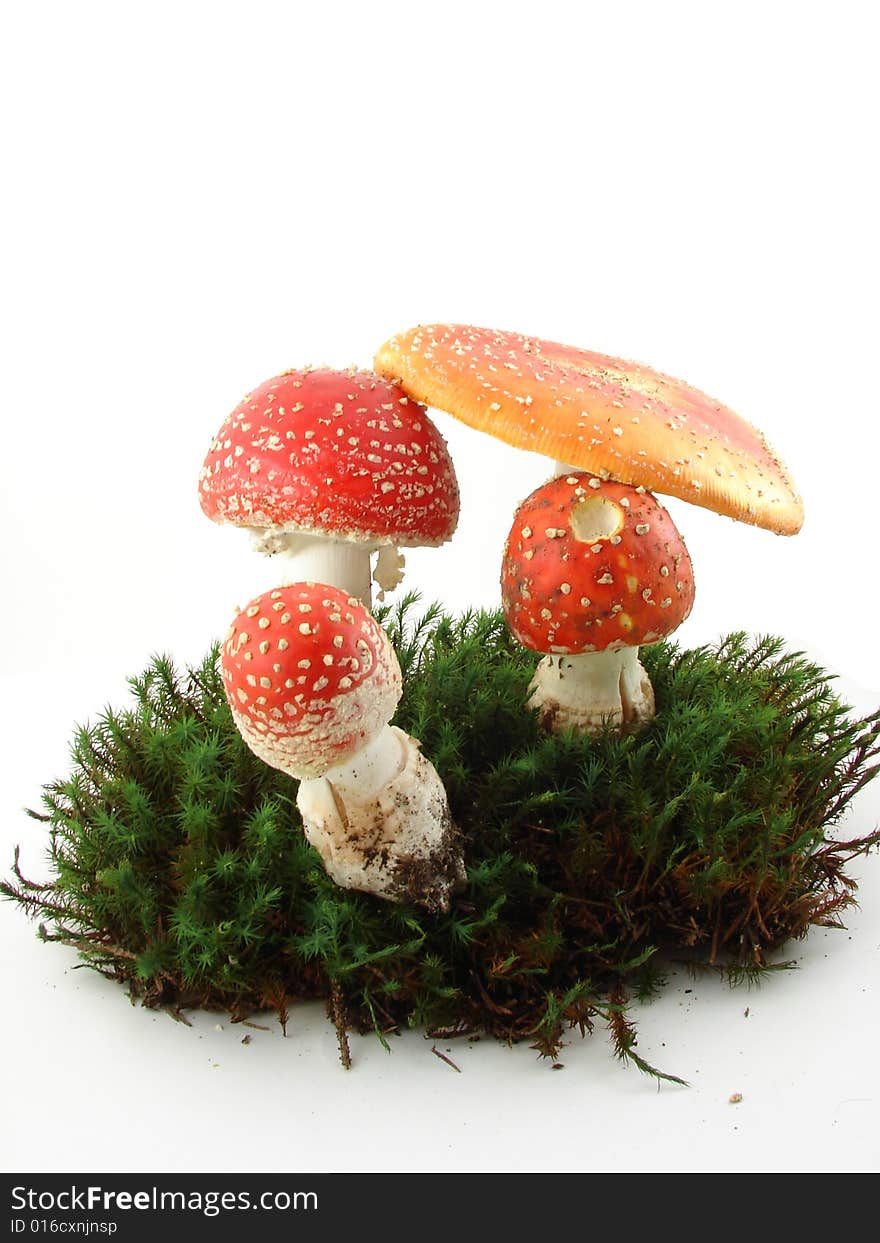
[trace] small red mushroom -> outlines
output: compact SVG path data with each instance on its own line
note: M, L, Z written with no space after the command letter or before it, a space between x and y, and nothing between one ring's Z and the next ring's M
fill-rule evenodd
M401 579L396 548L442 544L451 537L458 519L459 495L454 469L443 439L419 403L406 396L399 386L368 371L292 370L271 378L251 392L223 423L205 459L199 478L199 500L208 518L249 528L259 552L294 557L293 577L334 583L370 607L370 555L379 549L376 581L389 590Z
M307 838L321 855L329 875L342 887L366 891L390 900L418 902L432 910L448 910L450 891L464 880L463 864L442 781L413 738L389 723L400 698L403 683L396 655L383 629L357 599L330 585L303 582L276 588L254 599L236 618L222 646L221 670L233 718L244 740L259 758L300 781L297 800Z
M513 635L529 649L547 654L537 667L529 698L549 728L573 727L593 734L608 724L618 728L636 728L654 717L654 697L650 682L638 658L638 648L671 634L689 614L694 600L694 580L689 554L668 512L645 490L580 472L557 476L534 491L518 509L504 551L501 584L504 613Z

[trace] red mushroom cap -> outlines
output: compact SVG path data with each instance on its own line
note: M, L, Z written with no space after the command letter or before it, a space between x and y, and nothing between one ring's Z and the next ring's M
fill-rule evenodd
M392 717L401 694L402 682L398 661L387 635L361 603L336 587L312 583L297 583L269 591L255 598L235 619L222 646L221 668L228 700L235 722L249 746L265 762L301 778L318 776L357 753Z
M360 542L377 539L402 546L437 545L448 539L456 527L459 509L458 483L443 437L427 417L424 407L406 396L398 386L370 372L323 370L288 371L267 381L250 393L223 423L202 467L199 485L200 504L209 519L254 527L280 527Z
M557 477L535 490L518 509L505 547L501 583L503 608L511 631L527 648L544 653L572 654L648 644L673 632L689 614L694 601L694 582L690 556L669 514L648 491L579 472Z

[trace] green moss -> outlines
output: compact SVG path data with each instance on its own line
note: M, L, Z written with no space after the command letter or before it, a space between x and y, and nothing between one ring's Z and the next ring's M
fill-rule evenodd
M326 998L346 1055L345 1027L390 1032L404 1025L530 1041L544 1055L553 1055L571 1025L589 1031L597 1017L609 1024L618 1054L641 1065L625 1006L630 995L646 996L662 984L662 956L670 950L742 975L765 970L768 954L817 924L837 924L856 887L844 868L853 857L880 842L880 832L842 843L827 836L853 795L876 772L880 715L856 722L831 691L828 675L778 641L733 635L714 649L687 651L663 643L642 651L656 691L657 719L637 736L547 736L523 705L536 658L511 639L499 613L475 613L453 619L434 606L416 619L412 598L382 617L400 656L406 688L395 722L419 738L446 783L453 815L464 834L470 883L445 917L335 888L302 835L295 805L296 784L254 758L231 723L213 650L200 667L179 675L165 657L132 682L133 705L76 732L70 777L45 787L40 820L48 825L54 879L47 887L29 883L18 870L0 890L40 921L43 938L75 945L85 962L121 982L150 1007L222 1006L237 1014L273 1006L283 1017L298 998Z

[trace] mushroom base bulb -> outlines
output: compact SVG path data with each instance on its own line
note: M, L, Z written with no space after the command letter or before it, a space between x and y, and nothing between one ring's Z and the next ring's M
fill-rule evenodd
M350 762L328 770L323 776L301 782L297 798L306 837L322 857L326 871L338 886L367 892L390 901L419 904L434 912L448 911L451 894L465 885L466 877L457 831L452 823L445 790L433 765L422 755L416 741L396 727L388 726Z
M590 734L597 734L609 727L621 732L638 730L653 719L655 712L654 692L647 674L638 658L638 648L625 647L617 650L558 656L545 656L539 663L530 686L529 707L538 708L541 724L553 733L571 729Z

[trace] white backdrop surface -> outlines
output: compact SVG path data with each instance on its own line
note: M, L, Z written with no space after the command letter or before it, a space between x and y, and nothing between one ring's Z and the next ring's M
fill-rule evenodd
M71 726L124 696L125 679L159 649L195 661L264 578L245 540L206 521L195 499L198 468L215 430L246 390L280 370L309 363L366 365L388 335L417 323L448 320L514 329L644 361L709 391L760 427L789 464L806 502L803 533L785 540L670 501L695 563L698 603L679 637L694 645L733 629L780 633L842 675L845 692L866 712L880 701L877 643L878 265L872 6L865 4L515 3L162 3L36 2L5 7L0 23L0 99L8 124L2 136L3 607L0 629L3 763L0 867L20 840L25 869L40 871L45 842L20 812L65 765ZM603 1035L568 1046L557 1074L527 1051L479 1044L453 1049L458 1075L415 1032L396 1042L392 1058L371 1040L356 1040L353 1072L338 1069L332 1032L314 1009L295 1014L286 1040L274 1029L241 1046L241 1029L198 1015L192 1030L128 1005L115 987L75 967L67 950L39 945L19 910L0 906L2 1098L16 1125L2 1128L0 1166L14 1170L745 1169L877 1169L875 1032L880 951L880 859L856 864L862 903L845 932L815 932L790 952L804 966L748 993L710 980L673 979L663 999L638 1013L643 1053L692 1084L663 1090L613 1062ZM542 479L546 465L436 415L459 469L463 518L450 545L408 557L409 584L454 609L498 603L498 554L516 503ZM877 794L869 789L855 808L854 832L880 819ZM61 1110L77 1136L73 1148L47 1120Z

